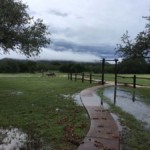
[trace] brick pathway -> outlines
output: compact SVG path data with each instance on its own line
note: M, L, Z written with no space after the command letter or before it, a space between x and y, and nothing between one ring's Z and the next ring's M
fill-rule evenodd
M100 99L95 93L95 92L97 89L103 87L101 86L94 86L96 87L89 88L84 90L80 93L81 99L89 115L91 122L91 124L90 129L85 138L78 148L77 150L119 150L119 131L117 125L115 121L111 115L109 111L110 110L104 109L104 107L100 105Z

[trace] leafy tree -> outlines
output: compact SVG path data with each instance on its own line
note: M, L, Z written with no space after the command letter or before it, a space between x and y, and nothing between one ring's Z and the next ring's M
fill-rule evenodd
M120 56L126 59L133 58L137 58L141 57L143 58L148 57L150 52L150 47L148 46L150 46L148 37L145 32L141 32L136 36L135 41L134 43L131 39L130 41L130 35L129 37L128 32L126 32L121 38L122 44L117 44L117 48L115 49L117 49L116 53Z
M20 1L10 0L0 0L0 50L4 52L5 53L9 53L11 49L12 50L26 55L27 56L31 56L38 55L41 51L41 47L46 47L47 44L50 44L50 41L48 29L41 19L34 20L34 18L29 16L27 12L28 6Z
M37 63L33 61L29 61L27 62L28 72L33 73L37 70L36 69Z
M120 56L126 59L133 58L141 58L139 57L143 58L150 57L150 16L146 17L143 17L148 20L148 22L145 27L145 30L139 33L134 40L130 40L130 35L129 37L128 32L127 30L125 34L123 34L123 36L121 38L122 43L121 44L117 44L116 53Z
M137 74L137 73L139 74L144 73L148 73L148 65L144 59L145 58L137 58L133 59L129 58L131 59L126 59L122 61L122 62L118 64L118 73L124 73L122 74L126 73L128 74L132 73Z
M70 64L65 64L61 65L60 69L58 70L61 72L66 72L79 73L86 71L85 70L84 64L74 63L68 63Z
M0 72L5 73L15 73L20 72L20 68L18 62L10 59L9 61L9 59L1 62L0 63Z

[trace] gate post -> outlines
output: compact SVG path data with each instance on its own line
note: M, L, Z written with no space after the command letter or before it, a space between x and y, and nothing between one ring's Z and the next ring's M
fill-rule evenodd
M133 88L136 88L136 75L134 75L133 78Z
M90 85L92 82L92 73L90 73Z
M82 84L84 81L84 71L82 74Z
M115 59L115 86L117 86L117 63L118 59Z
M105 58L103 58L102 63L102 80L101 78L102 82L102 85L104 85L104 72L105 62Z

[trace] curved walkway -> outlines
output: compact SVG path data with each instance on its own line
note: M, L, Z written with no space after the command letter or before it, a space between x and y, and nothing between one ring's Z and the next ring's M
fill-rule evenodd
M90 130L89 131L86 136L84 140L80 145L77 150L119 150L119 131L117 125L115 121L111 115L109 111L110 110L104 109L104 107L100 105L100 98L96 95L95 91L100 88L109 86L111 85L105 85L103 86L97 86L83 90L80 94L81 99L89 115L91 122Z

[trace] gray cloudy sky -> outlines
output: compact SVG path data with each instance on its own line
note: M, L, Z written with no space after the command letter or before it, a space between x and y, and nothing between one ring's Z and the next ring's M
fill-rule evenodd
M120 43L120 38L127 29L130 35L134 38L136 34L144 29L146 22L142 17L149 15L150 4L150 0L24 0L22 1L29 5L29 11L30 15L36 18L41 18L49 27L51 34L51 38L53 42L47 49L43 49L43 51L40 56L34 59L48 59L52 60L59 59L73 60L94 61L100 59L100 57L106 57L113 58L115 50L114 49L117 43ZM25 58L24 56L18 55L12 52L10 57L21 58ZM8 57L8 55L2 55L1 57Z

